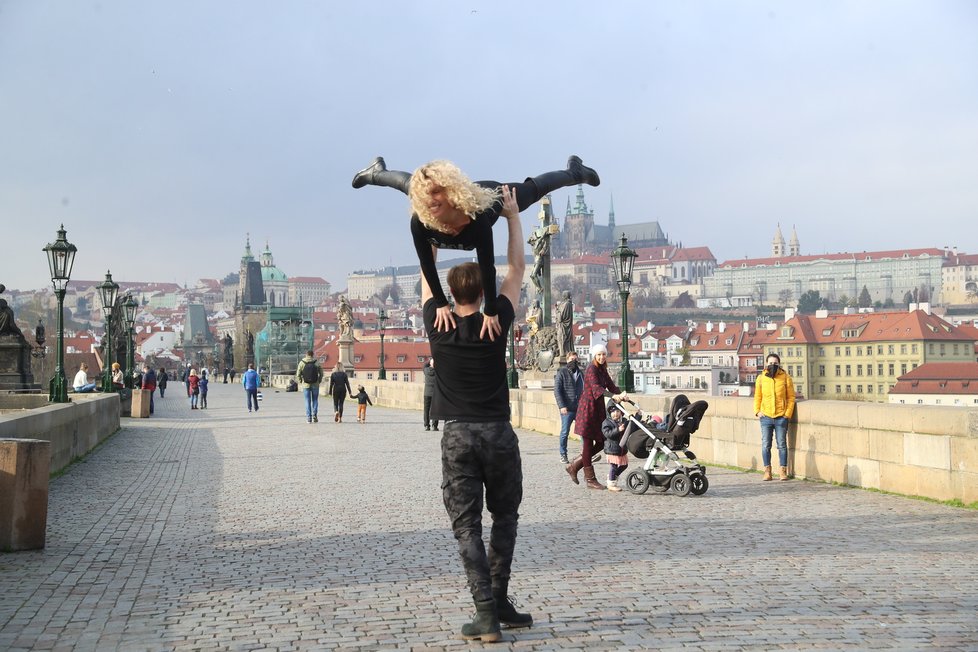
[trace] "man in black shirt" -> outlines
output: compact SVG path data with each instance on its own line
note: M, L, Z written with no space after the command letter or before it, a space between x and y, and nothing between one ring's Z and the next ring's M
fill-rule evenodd
M437 301L422 275L422 296L425 324L437 370L431 416L444 421L442 444L443 497L476 607L476 618L461 629L463 638L494 642L500 638L500 622L514 628L532 625L532 616L517 612L507 595L517 531L518 509L522 499L522 473L518 439L510 423L510 410L506 371L506 338L489 335L489 339L480 338L484 316L480 311L483 296L481 272L477 263L467 263L451 268L446 279L456 303L454 318L456 326L447 330L436 330ZM502 334L507 332L514 320L514 305L518 301L525 265L519 209L513 192L504 185L502 215L508 219L508 270L496 302ZM488 556L482 538L483 491L492 520Z

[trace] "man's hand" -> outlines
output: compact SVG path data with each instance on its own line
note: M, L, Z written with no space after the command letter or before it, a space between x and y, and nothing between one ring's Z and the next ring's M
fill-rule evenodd
M561 415L565 415L568 413L568 409L566 408L560 408L560 413Z
M454 317L449 306L443 306L436 309L436 313L434 325L436 331L444 332L448 332L456 327L456 325Z
M503 206L500 214L508 219L519 216L519 208L516 198L515 189L510 189L509 185L502 185L502 194Z
M494 341L496 336L501 335L501 327L499 321L498 315L491 316L483 315L483 322L480 334L480 338L485 338L488 332L488 334L490 341Z

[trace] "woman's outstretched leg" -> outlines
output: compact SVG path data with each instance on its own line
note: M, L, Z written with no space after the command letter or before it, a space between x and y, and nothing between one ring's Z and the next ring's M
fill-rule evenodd
M535 177L528 177L524 182L506 184L511 188L515 189L517 202L521 211L525 210L551 192L561 188L582 184L596 186L600 185L600 178L595 170L584 165L581 159L577 155L573 155L568 158L567 168L563 170L544 173ZM478 181L478 185L490 188L498 187L502 185L494 181Z
M403 171L387 170L383 157L376 157L369 166L356 174L353 179L352 186L357 189L367 185L383 186L395 188L405 194L409 193L411 174Z

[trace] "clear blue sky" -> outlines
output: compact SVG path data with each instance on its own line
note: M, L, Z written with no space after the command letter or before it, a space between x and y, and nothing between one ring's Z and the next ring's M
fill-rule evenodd
M74 278L100 278L109 267L118 280L192 281L236 271L247 231L257 252L268 238L279 265L287 274L324 276L339 290L352 269L414 263L406 200L392 189L351 189L352 174L380 153L392 168L411 169L432 158L451 158L474 178L513 180L561 166L575 152L600 172L603 184L586 195L603 224L612 194L618 223L658 220L673 240L710 247L718 259L766 256L778 221L788 237L796 224L804 254L950 245L978 253L978 3L967 1L740 2L522 1L333 2L0 0L0 283L26 290L50 285L42 249L62 222L79 250ZM569 192L554 195L561 216ZM536 222L536 209L523 213L526 227Z

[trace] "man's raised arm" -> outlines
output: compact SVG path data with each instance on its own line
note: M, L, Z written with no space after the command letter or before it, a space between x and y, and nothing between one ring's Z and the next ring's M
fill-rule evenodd
M508 298L513 306L517 305L522 287L522 283L526 265L525 260L522 226L514 192L504 185L503 190L503 209L500 213L507 218L508 232L507 258L508 266L508 271L501 285L500 293Z

